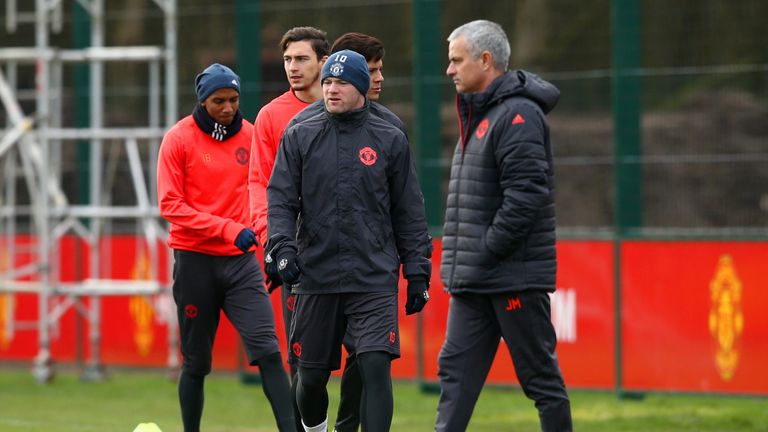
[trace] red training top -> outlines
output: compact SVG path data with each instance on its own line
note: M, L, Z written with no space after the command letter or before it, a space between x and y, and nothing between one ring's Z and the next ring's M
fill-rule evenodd
M168 131L164 137L160 148L157 171L157 185L160 214L171 223L168 243L171 248L199 252L219 256L229 256L243 254L234 244L235 238L248 224L247 184L250 141L253 133L253 125L243 119L241 131L225 141L218 141L199 129L191 115L181 120Z
M250 220L261 244L266 246L267 238L267 201L266 190L272 171L281 137L286 126L293 117L299 112L311 104L297 98L293 90L290 89L267 104L259 112L254 123L254 130L251 147L250 168L248 178L248 185L250 205Z

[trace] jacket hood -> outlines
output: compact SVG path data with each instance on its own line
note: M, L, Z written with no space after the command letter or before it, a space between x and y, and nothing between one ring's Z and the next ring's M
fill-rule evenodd
M493 105L504 99L515 96L528 98L538 104L544 113L549 113L556 105L560 96L560 91L551 83L530 72L523 70L508 71L494 80L484 92L460 95L460 100L471 106L473 110L484 111Z

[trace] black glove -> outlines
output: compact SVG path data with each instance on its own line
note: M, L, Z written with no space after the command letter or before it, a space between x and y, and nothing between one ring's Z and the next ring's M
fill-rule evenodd
M292 284L290 285L298 284L301 278L301 266L297 255L293 247L282 247L277 255L277 270L280 277L285 284Z
M248 252L252 245L258 244L256 239L256 235L252 229L246 227L238 234L235 240L234 244L244 253Z
M424 307L429 299L427 280L418 279L413 280L408 280L407 289L407 298L405 307L406 315L409 315L420 312Z
M280 287L283 283L277 268L277 264L272 257L271 253L265 253L264 265L266 277L266 283L267 289L270 294L275 290Z

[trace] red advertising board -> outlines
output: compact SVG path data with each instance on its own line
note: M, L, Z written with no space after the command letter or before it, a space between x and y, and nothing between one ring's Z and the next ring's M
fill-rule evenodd
M768 262L768 248L764 242L659 242L636 241L624 243L622 249L622 301L623 387L628 390L648 390L768 394L768 312L768 274L765 267Z
M557 354L568 386L573 387L610 389L614 384L614 341L613 251L611 242L599 241L560 241L558 245L558 268L557 291L552 297L552 316L558 337ZM438 266L433 273L430 303L422 314L424 322L424 369L426 380L437 381L437 360L445 332L449 297L444 291L439 276ZM502 340L488 379L489 383L502 384L516 383L516 375L507 349ZM434 261L439 264L441 253L441 242L435 241ZM404 352L403 358L412 357Z
M763 311L768 303L764 265L768 260L766 242L667 242L633 241L623 243L621 251L621 293L622 389L633 391L669 391L768 394L768 376L763 369L768 360L768 315ZM558 241L558 290L552 297L552 317L558 337L557 354L569 388L613 389L616 384L615 346L614 243L610 241ZM170 296L109 296L101 298L101 359L105 365L121 365L166 367L170 356L178 355L177 348L169 349L169 323L175 323L175 307ZM437 381L438 355L443 342L449 301L439 277L441 242L436 239L430 303L420 315L406 316L401 309L399 317L402 357L392 364L393 378L416 379L420 359L425 381ZM38 300L35 294L0 293L0 360L30 361L37 353L37 332L32 325L38 314ZM103 275L122 279L142 278L146 269L146 255L134 236L116 236L103 244L102 257L112 257L101 263ZM88 359L88 321L78 324L75 310L70 306L50 331L54 362L74 362L77 357L77 345L83 347L82 358ZM234 370L243 362L236 333L227 319L222 319L214 350L214 370ZM88 259L87 248L66 237L62 244L61 278L70 281L87 277ZM515 373L503 340L487 381L496 384L516 384ZM286 347L279 293L271 295L281 347ZM161 280L168 281L166 256L161 253ZM405 283L401 280L400 305L405 302ZM421 357L418 347L421 335Z
M162 366L167 364L168 352L167 345L168 299L164 296L100 296L100 354L105 364L113 364L145 366ZM0 359L17 360L29 360L37 354L38 344L37 319L39 315L37 294L28 293L0 294L0 331ZM80 298L82 308L68 296L52 296L48 309L61 315L50 323L51 354L54 362L66 363L76 361L79 355L84 360L90 358L89 323L86 317L93 300L89 297ZM134 236L114 236L101 243L100 277L114 279L143 279L147 277L147 254L143 243ZM72 236L62 238L60 245L60 261L56 267L62 282L71 282L88 278L89 252L86 243ZM168 258L165 245L158 243L159 255L159 277L161 281L168 281ZM29 239L20 235L16 242L21 245L29 243ZM30 257L21 255L17 267L29 261Z

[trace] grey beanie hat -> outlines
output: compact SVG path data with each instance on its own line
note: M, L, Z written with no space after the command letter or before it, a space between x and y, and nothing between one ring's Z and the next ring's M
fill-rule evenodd
M195 83L195 88L198 101L203 101L215 91L222 88L233 88L240 94L240 79L238 75L226 66L216 63L214 63L209 66L201 73L196 76Z
M350 50L342 50L330 55L323 65L321 76L321 82L330 77L337 78L350 83L365 97L370 85L370 75L368 69L368 65L364 57L358 53Z

